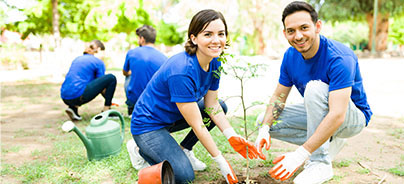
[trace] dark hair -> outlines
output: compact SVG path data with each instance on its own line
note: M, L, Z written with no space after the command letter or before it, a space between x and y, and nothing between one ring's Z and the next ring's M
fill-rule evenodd
M146 43L153 43L154 45L156 38L156 31L152 26L148 25L143 25L143 26L136 29L136 35L145 39Z
M105 50L105 47L103 43L99 40L95 40L91 41L87 47L86 47L84 52L82 53L85 54L92 54L96 53L98 48L102 49L100 50Z
M309 4L305 2L301 1L294 1L287 5L284 10L282 16L282 20L284 27L285 25L285 18L289 15L294 13L298 11L305 11L309 13L314 24L315 23L316 23L318 19L318 15L314 8Z
M225 32L226 36L228 36L227 25L224 16L218 11L217 11L210 9L200 10L197 14L196 13L193 17L190 23L188 30L188 39L185 45L185 50L188 54L192 55L196 53L197 49L197 45L193 44L192 40L191 39L191 35L192 35L196 36L206 28L209 24L211 22L218 19L222 20L222 21L225 26ZM226 41L226 46L228 46L228 44Z

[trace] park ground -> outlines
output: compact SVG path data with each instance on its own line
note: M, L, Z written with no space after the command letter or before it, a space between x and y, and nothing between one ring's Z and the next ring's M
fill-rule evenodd
M61 130L61 125L69 119L64 112L66 107L59 96L61 80L55 80L55 76L48 69L42 70L40 68L26 71L1 71L1 82L1 174L0 183L30 183L31 178L34 183L53 183L53 181L69 181L73 183L80 183L80 177L84 177L86 173L77 173L72 168L76 167L68 164L63 165L57 164L58 160L50 163L49 159L54 151L61 149L53 143L65 139L74 141L76 158L80 158L74 164L88 165L84 148L74 133L66 133ZM402 107L404 103L404 74L402 70L404 66L404 58L391 58L387 59L360 59L360 65L369 101L375 115L369 124L360 134L348 139L347 144L333 162L335 177L327 183L388 183L399 184L404 183L404 111ZM277 80L280 61L272 61L262 77L248 81L246 91L248 101L268 101ZM80 111L86 121L78 122L77 126L84 130L91 118L101 111L103 100L100 96L93 101L81 107ZM207 152L198 144L197 156L208 162L208 171L196 173L197 178L195 183L217 183L216 180L209 179L212 171L219 172L215 163L206 156ZM54 163L57 172L66 172L70 178L66 180L46 179L47 173L57 176L66 176L47 171L39 172L38 176L33 176L23 171L37 173L29 168L41 169L41 163L45 164ZM118 79L118 84L114 99L120 106L115 108L126 115L126 108L124 104L125 96L123 89L123 79L120 70L108 71L114 73ZM232 96L239 92L237 86L237 81L224 76L221 81L221 98ZM271 158L286 152L295 150L296 146L272 139ZM243 158L231 151L222 150L233 166L237 174L243 174ZM264 176L270 168L270 164L253 161L252 176ZM228 118L240 115L239 101L231 99L227 101L229 106ZM104 176L93 183L122 183L114 179L114 176ZM125 159L125 166L130 172L137 173L130 165L125 148L121 154ZM296 91L292 91L288 104L299 102L300 98ZM55 158L63 160L71 150L66 150ZM262 108L254 108L251 114L256 115ZM126 128L127 135L126 140L130 138L128 128ZM264 61L265 58L257 57L253 59ZM136 179L136 176L122 176L127 177ZM252 136L249 140L254 140L256 136ZM220 178L220 173L214 176ZM218 149L224 149L220 145Z

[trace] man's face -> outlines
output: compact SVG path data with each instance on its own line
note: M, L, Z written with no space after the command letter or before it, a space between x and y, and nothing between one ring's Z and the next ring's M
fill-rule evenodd
M290 45L299 51L303 56L306 59L312 58L317 52L319 45L319 33L321 29L321 21L318 21L314 24L309 13L305 11L299 11L289 15L285 18L284 23L285 28L283 32Z
M145 41L144 37L140 36L138 36L138 44L141 48L145 43Z

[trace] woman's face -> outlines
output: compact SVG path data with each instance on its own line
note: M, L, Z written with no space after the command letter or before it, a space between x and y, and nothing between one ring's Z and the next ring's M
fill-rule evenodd
M197 53L198 59L206 59L210 61L211 60L216 57L219 57L223 50L225 46L226 42L225 26L221 19L217 19L215 20L210 22L208 26L201 32L195 37L194 35L191 35L191 39L193 43L197 45Z

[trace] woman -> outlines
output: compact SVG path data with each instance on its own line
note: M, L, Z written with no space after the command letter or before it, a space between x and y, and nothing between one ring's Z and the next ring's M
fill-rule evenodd
M78 107L94 99L100 92L105 99L105 101L102 112L111 108L112 100L115 90L117 81L114 75L110 74L105 75L105 63L93 55L97 53L101 50L106 50L102 42L98 40L93 40L86 48L82 55L74 59L63 83L61 89L61 97L66 105L68 105L66 112L72 121L80 120L83 118L78 113Z
M246 158L246 147L248 146L249 158L257 158L257 151L253 144L238 136L227 120L218 100L219 76L213 74L219 70L221 63L217 60L225 47L227 39L227 27L225 19L221 13L213 10L202 10L192 18L188 31L188 40L185 46L186 51L173 56L164 63L149 82L134 108L131 123L131 131L139 150L140 155L151 165L157 164L167 159L172 166L175 175L176 183L187 183L193 181L195 176L190 162L185 153L170 134L170 129L180 129L184 124L178 123L182 119L191 127L198 139L218 164L222 174L228 183L234 183L238 181L230 165L221 154L206 127L197 103L200 99L204 99L205 108L212 123L215 123L227 138L234 149Z

